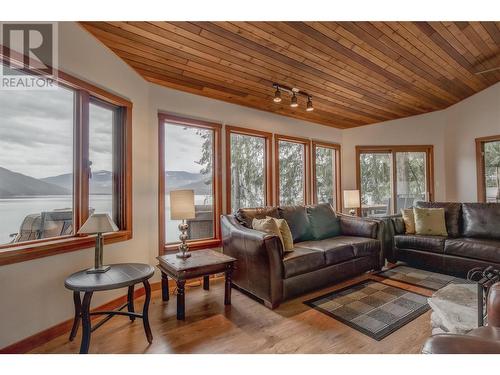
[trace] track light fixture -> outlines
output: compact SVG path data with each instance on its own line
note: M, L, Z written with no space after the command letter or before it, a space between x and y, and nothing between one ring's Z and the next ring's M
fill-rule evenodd
M312 98L309 96L308 98L306 107L306 111L310 112L314 110L313 104L312 102Z
M277 87L275 93L273 100L274 102L278 103L282 101L281 95L281 91L280 91L279 87Z
M279 104L282 100L281 93L283 91L291 95L290 107L294 108L298 107L298 100L297 95L301 95L307 98L306 111L310 112L314 110L312 100L312 96L305 92L297 88L293 88L278 84L279 83L273 83L273 87L276 89L274 95L273 101Z

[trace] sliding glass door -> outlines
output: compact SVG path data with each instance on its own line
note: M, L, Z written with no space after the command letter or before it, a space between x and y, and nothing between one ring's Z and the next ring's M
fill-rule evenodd
M398 213L403 209L413 207L417 201L427 201L431 199L433 189L432 182L432 146L403 146L381 147L371 147L357 146L358 160L358 186L361 196L361 216L383 216Z
M359 158L361 182L361 208L362 216L371 216L386 215L391 213L392 189L392 157L391 153L383 152L367 152L361 154Z

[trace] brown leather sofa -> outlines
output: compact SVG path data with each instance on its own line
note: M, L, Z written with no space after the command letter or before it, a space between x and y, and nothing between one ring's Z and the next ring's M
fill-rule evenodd
M487 308L488 320L488 326L480 327L473 330L466 335L450 334L441 334L435 335L428 339L424 345L422 351L425 354L500 354L500 283L497 283L490 289Z
M336 214L328 203L314 206L293 206L240 209L236 214L221 216L221 224L224 253L238 259L233 276L233 284L238 288L262 300L267 307L275 308L283 301L304 293L323 287L336 281L382 267L384 260L379 238L383 224L373 220ZM278 237L251 229L252 218L263 218L267 216L286 219L292 233L294 244L293 251L284 253L281 242Z
M413 266L446 273L464 277L471 268L493 266L500 269L500 203L475 203L417 202L417 207L444 208L448 237L415 235L406 235L404 223L400 215L393 216L385 220L386 228L385 241L391 241L390 245L385 244L386 252L385 256L389 262L403 261Z

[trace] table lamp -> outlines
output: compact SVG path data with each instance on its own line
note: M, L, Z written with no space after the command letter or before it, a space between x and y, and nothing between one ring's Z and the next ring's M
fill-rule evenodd
M83 225L78 232L78 234L97 234L95 246L95 264L94 268L90 268L85 272L90 273L103 273L109 270L110 266L103 266L103 240L102 233L115 232L119 230L118 228L111 218L107 213L93 213Z
M356 209L361 207L360 206L360 194L359 190L344 190L344 207L349 210L349 214L354 216L355 214L356 216Z
M178 258L185 259L192 255L188 253L189 247L186 242L188 238L187 232L189 227L186 221L188 219L195 219L194 190L176 190L170 192L170 212L171 220L182 220L178 227L181 233L179 237L181 243L179 246L179 251L176 255Z

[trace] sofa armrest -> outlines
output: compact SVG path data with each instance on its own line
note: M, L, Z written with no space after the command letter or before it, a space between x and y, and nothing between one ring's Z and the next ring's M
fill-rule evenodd
M440 334L430 337L424 344L422 351L423 354L500 354L500 341L489 340L474 336L453 334Z
M380 243L380 249L378 263L379 269L383 267L385 263L385 250L383 236L385 232L384 227L386 226L382 221L370 218L364 218L342 214L337 214L340 218L341 235L372 238L378 240Z
M404 223L400 214L395 215L389 215L373 218L383 223L380 236L384 253L384 256L389 262L394 263L396 262L396 258L394 252L394 235L404 234Z
M350 236L365 237L370 238L377 239L379 226L379 222L375 220L368 218L362 218L357 216L353 216L341 214L339 214L341 231L342 235Z
M233 215L221 215L221 224L223 252L228 255L237 258L236 269L233 275L233 280L236 285L262 299L268 304L272 306L278 305L281 300L283 293L283 268L282 257L283 251L281 242L277 236L254 230L246 227L239 223Z

